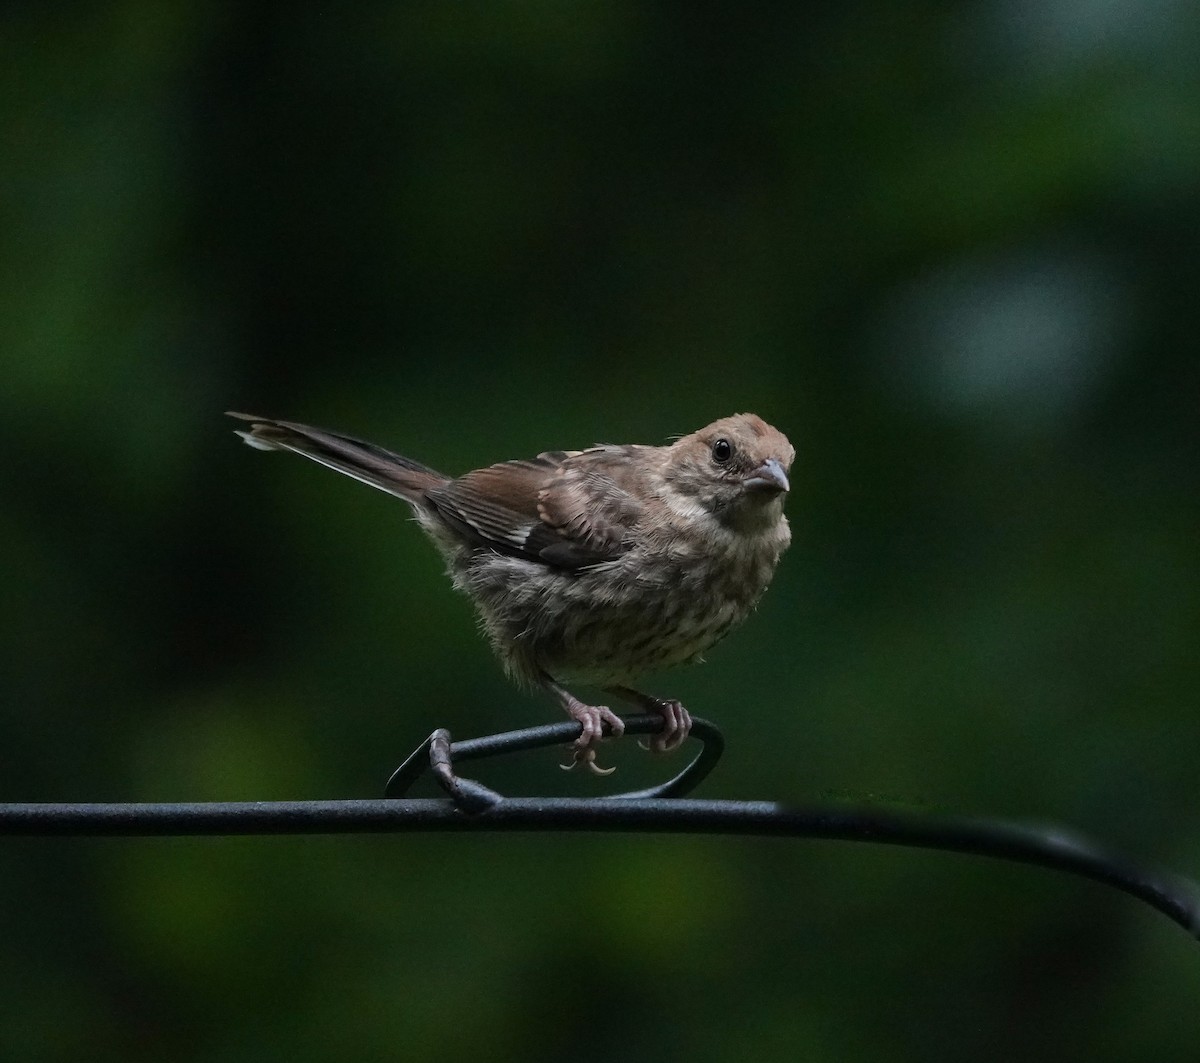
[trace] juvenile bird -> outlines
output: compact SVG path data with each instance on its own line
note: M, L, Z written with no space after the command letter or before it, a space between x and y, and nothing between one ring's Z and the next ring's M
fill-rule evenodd
M605 723L617 737L625 725L609 707L586 705L560 684L584 681L663 717L663 727L650 743L655 752L673 751L688 735L692 718L679 702L642 694L629 685L644 673L695 661L749 614L767 587L791 535L783 507L794 450L784 435L752 413L725 417L666 446L600 445L581 451L549 451L529 460L507 461L450 478L408 458L351 437L296 423L230 412L251 426L237 433L259 450L290 450L404 500L445 559L454 586L472 599L491 645L513 680L547 689L581 727L573 758L604 774L594 761Z

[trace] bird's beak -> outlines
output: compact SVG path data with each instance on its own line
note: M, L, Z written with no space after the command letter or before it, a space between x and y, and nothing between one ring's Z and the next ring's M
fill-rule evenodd
M771 458L765 461L744 480L744 486L748 491L772 494L790 491L789 480L783 467L777 459Z

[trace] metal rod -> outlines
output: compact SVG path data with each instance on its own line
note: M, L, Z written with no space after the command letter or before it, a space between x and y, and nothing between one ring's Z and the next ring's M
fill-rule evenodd
M868 808L818 806L790 807L770 802L676 799L504 798L476 815L462 811L447 799L410 799L162 804L0 804L0 836L162 836L531 831L706 833L872 842L974 854L1046 867L1104 883L1143 901L1194 935L1200 937L1200 894L1193 882L1142 869L1102 851L1091 843L1056 829L992 820L928 816Z
M674 779L651 789L597 798L508 798L454 771L454 759L470 760L569 741L580 735L578 722L548 725L454 743L446 729L437 730L392 774L382 800L358 800L155 804L139 803L81 804L0 804L0 836L180 836L513 831L703 833L871 842L973 854L1050 868L1103 883L1141 900L1200 938L1200 889L1187 880L1141 868L1061 829L986 819L932 816L869 807L837 806L792 807L770 802L682 799L682 795L708 775L725 746L719 730L705 720L693 719L692 735L701 741L700 754ZM415 780L429 769L450 799L410 799L404 796ZM624 718L628 734L651 734L663 725L661 718L650 714Z

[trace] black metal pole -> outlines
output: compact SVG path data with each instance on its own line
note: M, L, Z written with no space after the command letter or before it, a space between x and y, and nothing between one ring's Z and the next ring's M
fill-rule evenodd
M729 834L871 842L952 851L1015 861L1074 874L1109 885L1143 901L1194 935L1200 937L1200 893L1191 881L1137 867L1061 830L985 819L928 816L869 808L827 806L791 807L771 802L676 799L503 798L479 813L464 812L447 799L407 799L159 804L0 804L0 836L166 836L519 831L580 831Z

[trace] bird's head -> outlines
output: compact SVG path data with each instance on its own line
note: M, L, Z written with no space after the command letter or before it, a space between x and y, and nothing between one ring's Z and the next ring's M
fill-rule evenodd
M795 453L786 436L754 414L737 414L719 420L677 441L668 448L668 479L673 489L701 506L724 524L746 531L773 524L781 518L784 500L790 488L788 475Z

